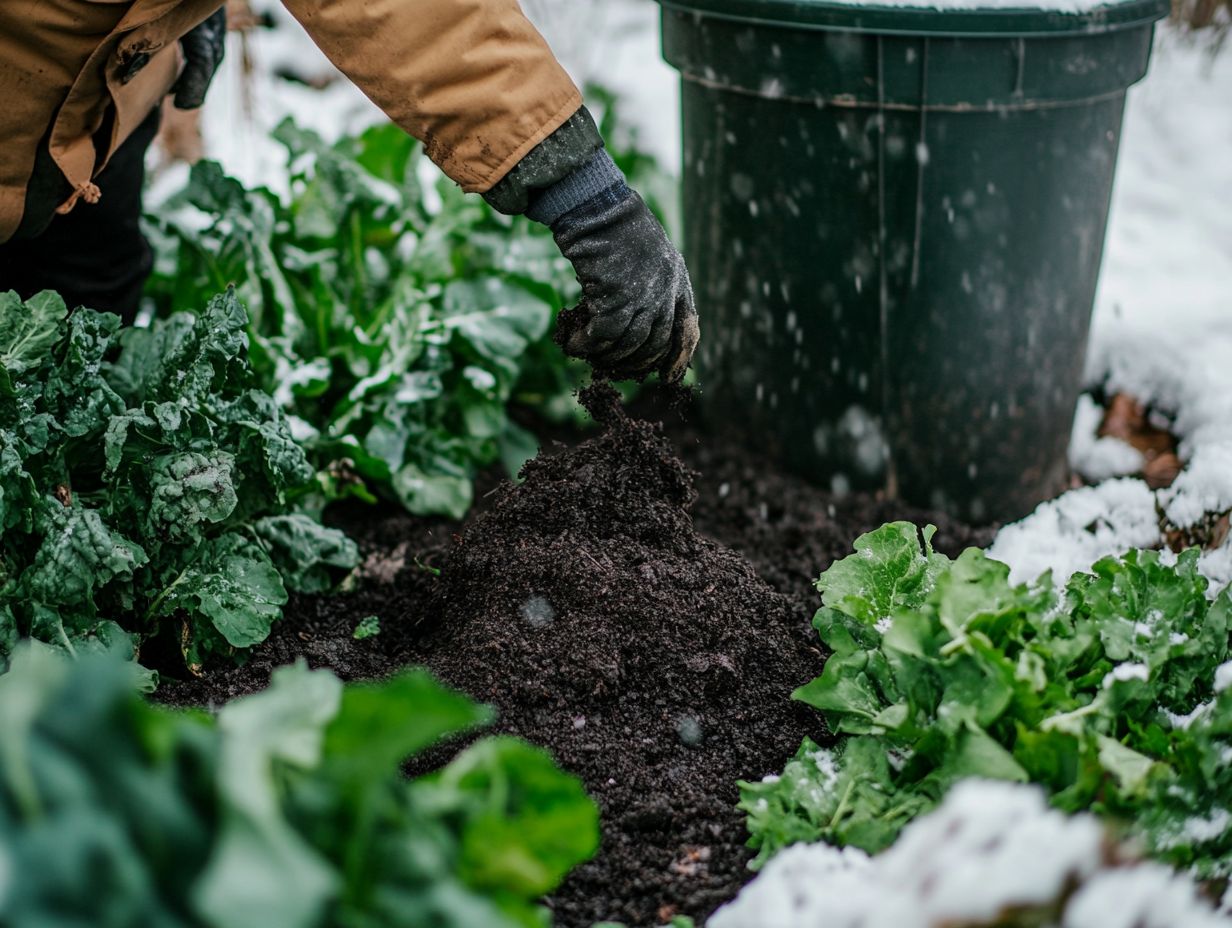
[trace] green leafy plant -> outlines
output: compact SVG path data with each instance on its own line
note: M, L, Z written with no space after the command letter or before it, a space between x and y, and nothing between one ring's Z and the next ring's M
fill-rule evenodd
M577 779L562 772L545 751L510 737L483 738L435 773L408 781L399 765L447 737L487 723L491 713L415 669L380 683L343 686L333 674L299 665L277 671L268 690L226 705L217 718L152 706L133 690L133 666L106 654L70 663L43 646L25 646L0 686L0 864L0 922L17 928L56 924L222 928L420 928L544 928L551 919L536 901L598 847L598 813Z
M398 501L413 513L461 517L471 505L475 472L499 460L511 475L537 450L537 439L508 416L509 404L523 404L551 422L583 420L573 395L586 375L586 365L566 358L549 338L555 314L578 293L575 277L545 228L524 218L502 216L446 178L426 161L420 146L394 125L381 125L332 144L286 120L274 132L289 154L290 190L282 196L266 188L247 189L211 161L194 166L187 187L146 218L157 258L148 290L159 315L197 304L232 283L251 314L252 362L261 384L290 416L317 467L331 476L330 493L371 499L375 492ZM676 209L675 184L618 118L617 99L600 88L588 88L613 157L662 218L672 224Z
M1232 595L1227 589L1210 601L1194 549L1165 565L1158 552L1140 551L1102 560L1058 592L1048 574L1031 584L1011 585L1008 567L971 548L953 562L930 548L931 527L921 537L913 524L891 523L857 540L854 554L832 565L817 582L824 601L813 622L832 654L821 675L792 695L822 711L833 733L847 737L832 751L807 740L780 776L741 785L741 797L759 864L792 842L819 840L877 851L891 844L907 821L935 807L950 785L969 777L1040 783L1062 811L1088 809L1132 824L1155 854L1207 876L1232 875L1232 767L1232 665L1228 662Z
M287 599L287 588L320 592L358 561L356 547L345 536L290 510L293 497L316 486L313 470L272 398L256 390L247 359L246 315L232 292L215 297L199 315L179 312L147 329L121 330L118 317L81 308L69 315L59 296L47 291L24 303L11 292L0 297L0 660L7 656L20 636L33 636L73 652L125 641L131 649L162 630L191 666L214 654L231 654L264 640Z
M421 182L421 147L393 125L382 125L332 145L286 121L274 133L289 150L292 192L282 197L264 188L248 190L210 161L194 166L187 188L150 218L159 256L150 289L160 312L201 302L201 297L233 283L252 316L252 358L261 383L293 419L317 465L337 476L332 492L370 498L374 490L398 500L413 513L462 517L472 501L472 479L478 470L500 459L513 474L537 449L536 438L509 418L506 407L517 395L557 418L572 415L577 372L547 337L555 314L577 285L546 230L526 220L501 216L442 177L434 186Z

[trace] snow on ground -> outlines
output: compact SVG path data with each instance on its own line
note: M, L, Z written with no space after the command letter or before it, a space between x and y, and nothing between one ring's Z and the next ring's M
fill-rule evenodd
M1110 866L1107 838L1101 824L1091 815L1067 816L1050 808L1038 787L970 779L954 787L938 809L907 826L894 846L872 859L860 851L821 844L795 845L780 853L751 884L707 922L707 928L922 928L999 923L997 917L1012 910L1051 909L1073 888L1056 928L1232 928L1232 919L1218 915L1200 899L1193 882L1156 863Z
M1070 459L1077 470L1098 485L1073 491L1042 505L1033 515L1000 531L990 553L1010 564L1016 579L1028 579L1050 568L1059 582L1101 557L1135 546L1158 547L1163 541L1156 507L1178 528L1232 508L1232 199L1232 49L1213 57L1205 43L1166 27L1160 29L1149 76L1130 92L1087 369L1088 384L1126 392L1172 415L1187 468L1171 489L1155 492L1133 478L1116 479L1140 466L1138 453L1114 439L1095 439L1100 411L1086 398L1079 407ZM274 76L285 69L311 79L336 73L276 0L254 3L286 24L275 30L258 30L247 38L247 69L236 37L204 113L208 153L244 182L285 186L285 154L268 133L287 114L328 137L359 130L382 115L343 78L318 91ZM635 124L641 144L675 172L680 161L678 77L660 58L657 5L651 0L523 0L525 6L578 84L600 81L620 94L623 114ZM1232 583L1232 539L1203 557L1203 570L1218 584ZM165 172L156 183L154 198L182 184L183 167ZM1004 0L893 0L914 3L1000 3ZM1089 0L1041 0L1053 4L1085 4Z
M1014 578L1023 581L1051 568L1059 581L1102 557L1134 546L1157 547L1163 542L1156 507L1177 527L1191 527L1207 514L1232 510L1232 199L1232 53L1212 57L1205 42L1162 28L1148 77L1130 93L1087 367L1087 383L1127 393L1172 415L1186 469L1171 488L1153 493L1139 480L1113 480L1065 494L999 534L989 552L1012 565ZM1131 450L1113 439L1094 439L1099 417L1085 399L1076 421L1070 461L1090 480L1134 471ZM1204 555L1201 568L1218 586L1232 582L1232 536L1217 550Z

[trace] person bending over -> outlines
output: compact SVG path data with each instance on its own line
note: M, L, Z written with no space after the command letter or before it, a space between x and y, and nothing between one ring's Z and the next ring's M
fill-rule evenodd
M656 371L668 382L684 376L700 332L683 258L604 149L603 141L575 86L514 0L284 0L285 5L335 65L404 130L422 142L428 156L464 190L482 195L500 213L525 215L550 227L556 243L575 270L584 295L563 339L565 349L610 377L641 378ZM134 318L153 259L139 227L144 155L156 132L160 102L170 93L179 109L199 107L224 51L225 19L221 0L6 0L0 7L0 273L0 290L16 290L24 299L43 289L57 289L68 302Z

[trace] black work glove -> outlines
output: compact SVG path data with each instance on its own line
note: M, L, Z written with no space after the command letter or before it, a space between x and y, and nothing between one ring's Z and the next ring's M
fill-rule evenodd
M598 374L617 379L642 379L656 370L667 383L683 378L699 338L699 327L689 277L683 258L640 196L622 183L561 217L551 226L557 246L574 267L583 295L577 307L559 314L556 339L566 353L587 360Z
M551 228L558 247L572 264L583 290L580 305L559 315L555 339L567 353L588 361L599 375L617 379L642 379L656 370L665 381L675 382L684 376L700 335L689 277L682 257L641 198L627 186L625 177L606 151L594 120L584 105L532 150L484 195L489 204L504 214L522 214Z
M182 37L180 42L185 61L184 68L171 90L174 95L174 107L183 110L197 109L203 104L206 92L225 54L226 20L225 8L221 8Z

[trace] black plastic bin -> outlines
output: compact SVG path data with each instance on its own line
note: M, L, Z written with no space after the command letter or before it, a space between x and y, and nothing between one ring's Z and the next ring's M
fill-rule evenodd
M1167 0L1133 0L1078 13L1051 10L935 9L796 0L662 0L664 58L682 73L684 245L704 323L698 366L706 415L737 421L793 468L836 489L875 489L977 521L1017 518L1067 486L1066 456L1100 263L1127 88L1147 71L1154 23L1170 9Z

